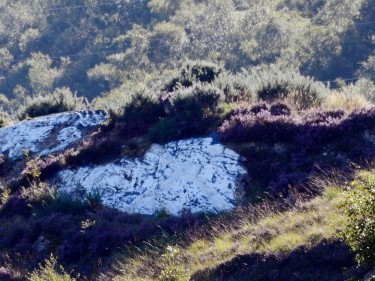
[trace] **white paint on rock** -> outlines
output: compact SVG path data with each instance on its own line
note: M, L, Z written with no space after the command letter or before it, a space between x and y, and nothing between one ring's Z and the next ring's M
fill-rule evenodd
M8 127L0 128L0 152L7 155L9 158L14 159L22 157L26 149L32 154L45 155L63 150L70 145L80 140L83 136L88 134L98 127L101 123L105 121L107 117L104 111L79 111L75 112L68 112L39 117L29 121L24 121Z
M154 144L142 158L123 158L119 162L96 166L90 166L60 171L54 179L60 189L78 195L83 191L89 194L99 192L105 205L130 213L152 214L157 210L167 209L171 214L178 215L185 209L194 212L218 212L233 209L237 201L240 187L239 180L246 175L246 170L240 165L240 156L233 151L218 143L214 143L211 137L192 139L172 142L163 146Z

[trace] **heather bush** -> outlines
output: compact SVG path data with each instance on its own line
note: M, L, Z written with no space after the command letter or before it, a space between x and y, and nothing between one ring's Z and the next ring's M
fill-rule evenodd
M353 182L353 187L346 191L345 200L343 204L343 210L349 218L346 225L343 235L346 241L355 252L358 262L362 262L366 263L370 266L375 268L375 182L371 181L364 182L360 181Z
M223 140L227 141L231 140L236 142L253 141L264 141L265 143L284 142L292 141L296 133L297 133L299 121L291 116L290 117L291 111L286 105L280 104L275 104L270 107L270 106L264 103L254 105L251 109L237 109L232 113L232 117L228 120L224 121L223 125L219 129L219 131Z
M18 114L19 118L22 120L28 117L32 118L45 115L56 113L69 111L87 109L88 105L88 101L83 97L78 97L76 93L72 93L68 88L64 88L60 89L56 89L52 94L42 95L30 97L26 97L25 104L19 111Z
M249 108L239 108L234 110L230 118L223 123L219 130L222 140L234 143L241 153L247 160L248 171L254 182L267 187L272 194L276 194L280 192L287 193L290 185L300 185L306 183L310 174L322 170L328 170L333 167L350 173L349 165L353 162L364 164L375 157L375 152L372 135L375 128L375 108L361 109L356 110L350 114L343 110L324 111L320 110L309 110L296 113L288 110L281 104L272 105L261 103ZM283 147L281 152L274 147ZM273 115L271 109L274 105Z
M179 87L189 87L198 82L209 83L213 82L218 75L223 72L222 67L212 63L204 61L189 61L181 68L178 77L174 78L163 87L163 91L171 92L175 91Z

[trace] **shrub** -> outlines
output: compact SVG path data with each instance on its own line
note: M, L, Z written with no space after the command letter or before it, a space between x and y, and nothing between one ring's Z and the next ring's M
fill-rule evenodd
M248 76L241 74L237 74L235 75L227 72L223 72L211 83L216 87L220 89L224 92L225 98L225 102L230 103L244 101L248 102L251 101L256 100L256 93L254 87L254 83L248 83Z
M152 93L144 91L145 92L140 92L133 94L129 102L125 106L123 111L122 120L129 122L137 122L139 121L147 125L154 123L158 120L165 115L163 106L156 95Z
M370 181L364 182L358 181L360 182L354 182L354 187L346 192L345 200L343 206L343 211L347 214L348 219L344 233L344 238L350 246L357 254L356 255L358 262L364 262L375 268L375 181Z
M195 82L209 83L213 82L216 77L223 71L222 67L215 64L204 61L188 61L180 70L179 76L174 78L163 87L163 91L172 92L178 88L178 86L187 87L191 87Z
M20 121L28 117L34 118L35 117L74 110L86 109L88 105L88 101L83 97L78 97L76 93L72 93L68 88L64 88L60 89L58 88L51 94L43 96L34 96L30 98L26 98L26 103L21 109L18 114Z
M167 118L162 120L157 123L151 128L150 129L148 133L148 137L151 142L162 143L166 143L170 141L175 140L179 138L179 123L177 118Z
M223 99L223 95L222 91L212 86L206 85L201 85L199 84L192 87L184 89L180 89L174 93L171 97L171 101L172 107L177 115L183 116L188 120L198 120L204 118L217 112L218 107L220 103Z
M371 102L375 102L375 84L372 80L365 78L360 78L356 83L347 85L345 86L341 89L340 90L344 95L348 96L357 95L362 96L367 100Z
M252 72L252 78L256 86L256 91L259 99L271 101L282 99L286 99L298 109L306 109L321 104L325 97L328 90L322 83L314 81L312 78L303 76L299 73L291 70L282 70L273 66L272 66L267 69L259 70Z
M251 109L241 108L234 110L230 119L225 121L219 129L221 136L224 141L229 141L229 140L237 142L248 141L260 141L268 143L291 141L293 140L298 130L299 121L291 116L290 117L291 111L288 106L280 103L274 104L270 106L265 103L260 103L253 106Z
M45 265L44 266L40 264L38 269L37 269L28 276L28 280L33 281L75 281L78 279L73 278L66 272L62 266L58 267L57 264L57 259L53 257L53 254L49 259L45 261Z
M326 111L316 110L311 110L285 115L273 115L271 111L272 105L261 103L249 108L240 108L233 111L230 119L225 121L219 129L221 140L241 144L236 146L247 160L248 171L251 178L267 186L269 191L273 194L287 191L290 185L306 183L308 176L315 171L320 172L317 168L326 169L337 168L349 173L348 168L351 162L365 164L372 161L375 156L375 151L372 134L375 128L375 108L356 110L349 115L343 110ZM281 144L283 151L276 151ZM282 107L275 104L276 109ZM277 114L281 110L276 110Z

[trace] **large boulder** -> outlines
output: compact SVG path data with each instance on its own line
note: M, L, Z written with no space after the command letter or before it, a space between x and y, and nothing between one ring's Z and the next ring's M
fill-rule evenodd
M94 166L88 166L60 171L53 180L60 189L79 196L93 194L99 194L105 205L130 213L152 214L159 210L165 209L172 214L177 215L186 210L193 212L218 212L233 209L241 196L241 179L246 176L246 170L241 166L239 154L214 141L211 137L191 139L172 142L165 145L153 145L142 158L123 158L117 162Z
M52 153L59 152L76 143L97 130L99 125L107 119L106 112L98 110L99 111L86 111L68 112L39 117L29 121L25 121L6 127L0 129L0 152L5 155L10 159L14 160L23 157L26 150L32 155L37 155L44 156Z

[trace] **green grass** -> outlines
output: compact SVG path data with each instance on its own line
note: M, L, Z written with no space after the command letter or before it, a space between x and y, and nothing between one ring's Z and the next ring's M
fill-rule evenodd
M300 201L292 209L282 212L272 209L272 203L263 204L256 209L257 216L256 220L252 212L241 211L235 223L218 222L213 223L210 235L197 234L189 237L189 242L181 243L178 254L174 258L179 265L183 267L188 274L192 275L203 270L212 269L223 263L231 260L238 255L251 253L284 255L303 245L308 248L315 246L324 239L331 240L337 240L347 217L339 209L343 197L341 188L329 187L324 191L322 195L307 202ZM153 250L140 252L132 258L126 259L119 266L121 272L113 280L157 280L159 272L163 269L157 264L163 257L163 249Z

